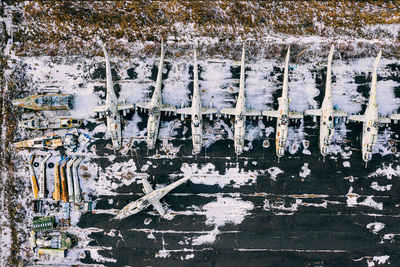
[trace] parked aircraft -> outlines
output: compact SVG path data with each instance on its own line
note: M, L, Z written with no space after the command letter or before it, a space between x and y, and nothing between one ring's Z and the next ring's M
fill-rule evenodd
M203 115L209 115L212 121L212 115L217 112L217 108L212 108L212 104L210 101L210 107L208 108L202 106L201 97L199 91L198 76L198 72L197 55L195 50L194 53L194 57L193 80L194 78L193 87L192 106L189 108L181 108L176 111L179 115L180 113L182 121L187 115L191 116L192 141L193 143L193 153L197 155L197 154L201 152L203 141L202 137L203 129Z
M278 162L280 157L284 156L288 134L289 119L303 119L303 114L297 112L289 111L288 85L288 72L289 66L290 46L289 46L286 57L285 61L285 65L283 83L282 96L278 98L279 105L278 110L273 110L263 111L261 115L268 117L273 117L277 118L276 135L275 141L276 145L276 153L278 157Z
M306 110L305 115L320 116L320 133L319 144L320 152L323 156L324 161L326 156L329 152L329 147L332 139L334 135L335 128L335 117L345 117L348 115L344 112L334 110L332 102L331 83L331 68L332 60L334 52L334 45L332 45L330 51L328 58L327 72L326 77L326 82L325 95L320 109Z
M161 49L161 55L158 70L156 85L150 102L137 102L136 105L137 108L145 109L149 110L149 116L147 126L148 133L147 134L147 143L148 149L153 149L157 140L160 121L161 112L170 112L168 113L176 112L176 107L162 103L162 95L161 91L162 83L162 78L164 55L164 48L162 42Z
M40 163L40 171L39 182L39 186L38 199L45 199L46 197L46 191L47 187L46 185L47 181L46 170L46 163L48 160L52 155L50 152Z
M38 111L45 110L69 110L73 109L73 95L69 94L41 94L37 95L34 95L19 99L12 100L12 104L15 106Z
M146 179L142 179L143 191L146 195L137 200L130 203L123 208L113 219L123 219L135 214L145 209L151 205L156 209L161 216L162 216L166 213L159 200L172 190L180 185L184 183L192 177L185 177L169 185L159 189L154 190Z
M18 126L24 128L35 130L59 129L63 129L76 128L80 127L82 124L82 120L73 118L58 117L56 118L44 118L37 117L26 120L23 120L18 123Z
M106 48L104 44L102 44L102 47L105 58L106 64L106 81L107 87L106 98L105 102L101 101L101 105L95 108L94 112L98 113L101 119L105 115L107 122L107 128L112 140L112 144L114 149L120 149L122 141L121 132L121 120L119 111L123 111L124 116L130 110L134 108L134 104L123 102L118 102L118 100L114 90L111 71L111 67L108 54Z
M377 69L379 62L381 58L381 50L375 60L372 77L370 96L366 111L365 111L364 115L350 115L349 118L351 120L361 122L363 123L362 144L362 157L365 162L367 168L367 163L371 160L373 152L374 147L378 140L378 132L380 123L385 124L391 122L390 118L380 117L378 113L377 92Z
M245 46L243 45L241 61L241 68L239 90L239 94L235 108L225 108L220 110L220 113L226 116L235 116L234 129L234 141L235 153L238 155L242 154L244 145L245 134L246 128L246 116L251 116L256 117L261 115L261 112L256 110L250 110L246 108L245 83Z
M31 184L33 196L34 199L38 199L39 195L38 197L39 190L38 183L34 169L34 164L35 154L33 153L30 157L29 165L28 165L30 172L31 180Z
M20 148L31 148L50 149L55 149L64 145L64 140L66 139L62 137L55 134L47 134L47 135L40 137L35 138L14 143L15 147Z

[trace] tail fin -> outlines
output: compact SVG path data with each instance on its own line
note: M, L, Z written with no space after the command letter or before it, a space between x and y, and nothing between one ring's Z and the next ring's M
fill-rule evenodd
M288 50L286 55L285 64L284 75L283 82L282 97L286 99L288 99L288 69L289 65L290 51L290 46L289 44Z
M193 88L193 95L195 95L199 94L198 89L199 91L198 84L198 67L197 56L197 52L195 48L194 50L194 58L193 75L193 81L194 79Z
M241 68L240 77L239 94L239 98L244 94L244 90L245 76L245 44L243 43L242 53L241 60Z
M161 91L162 75L163 70L164 54L164 49L163 40L161 43L161 53L160 60L158 68L158 72L157 77L156 86L155 90L157 91Z
M331 84L332 80L331 75L332 75L331 68L334 51L334 45L332 45L330 51L328 58L327 72L326 77L326 82L325 97L331 98Z
M107 52L106 47L104 43L101 43L102 48L104 55L106 63L106 84L107 88L106 101L108 102L114 100L112 99L116 99L116 96L113 88L113 84L111 71L111 67L108 53Z
M373 73L372 75L371 90L369 103L375 105L377 104L376 100L377 88L377 69L381 58L382 52L380 51L374 62Z

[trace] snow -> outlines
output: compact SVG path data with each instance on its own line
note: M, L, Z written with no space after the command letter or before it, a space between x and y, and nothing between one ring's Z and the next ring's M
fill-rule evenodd
M373 222L375 223L370 223L365 227L370 230L375 234L376 234L380 231L385 227L385 224L383 223L377 222Z
M353 191L353 187L350 187L348 194L346 195L347 197L347 206L352 207L356 205L357 205L357 200L359 197L359 195L352 192Z
M382 255L384 256L374 256L371 261L367 261L368 265L368 267L372 267L375 266L375 263L378 263L376 264L381 265L386 263L390 264L389 260L390 258L390 256L386 255Z
M254 207L253 203L246 201L241 200L237 198L225 197L221 197L219 196L215 202L211 202L203 206L202 209L203 214L207 217L206 225L214 225L214 229L207 234L197 237L192 240L192 245L197 245L207 244L215 242L216 238L220 231L220 228L227 224L240 224Z
M143 121L143 119L137 114L139 113L135 113L133 116L132 120L129 120L128 122L125 126L122 133L122 136L130 136L130 135L135 137L135 141L140 141L140 137L142 142L146 141L145 140L146 134L146 130L140 131L137 125Z
M100 57L89 59L80 58L27 57L15 59L19 65L25 64L30 94L44 85L58 86L63 92L74 94L75 104L73 110L67 112L68 116L83 118L89 122L98 124L89 135L100 134L106 132L105 124L94 119L93 108L96 107L102 93L93 93L95 86L105 87L104 81L92 79L93 64L104 67L104 60ZM82 192L99 196L115 196L120 187L140 183L140 179L148 177L153 164L148 160L143 166L138 166L133 158L123 162L114 162L116 155L105 155L112 164L103 169L95 161L89 160L98 158L95 145L88 151L82 151L74 155L83 155L88 159L81 163L80 174L86 173L91 178L81 179ZM222 189L248 187L254 187L260 174L269 174L270 179L275 181L285 173L278 166L272 166L265 170L245 170L237 164L229 165L221 172L213 163L204 163L183 163L179 173L169 175L171 179L181 176L192 175L191 183L211 186L217 186ZM191 239L191 245L200 246L214 243L222 228L227 224L240 225L255 207L252 202L242 200L239 195L218 195L216 200L179 214L190 215L203 215L206 219L205 224L212 228ZM234 95L237 91L237 80L232 77L231 68L238 68L237 61L207 59L199 57L201 95L204 107L211 103L219 109L234 106L236 101ZM333 74L337 79L332 85L333 103L341 110L351 113L359 113L367 100L357 89L359 85L354 82L354 75L366 76L372 67L373 57L351 60L341 60L335 57L333 64ZM247 108L262 110L273 108L274 95L282 86L277 77L282 73L272 73L275 67L283 63L283 58L271 60L262 59L246 62L248 68L246 82ZM112 68L117 71L120 81L113 81L121 87L120 98L132 103L148 100L155 82L150 79L152 67L158 64L158 60L154 58L143 59L133 58L131 59L112 59ZM291 64L292 68L289 74L289 87L290 109L301 112L321 105L314 98L322 93L316 88L315 63ZM187 60L177 59L165 64L169 69L168 78L164 80L163 93L164 103L178 106L190 104L190 82L189 68L193 63ZM393 59L382 59L378 73L383 79L378 81L378 101L380 115L387 115L395 112L400 104L400 99L395 97L394 90L399 86L399 82L385 79L385 66L398 62ZM291 215L301 207L325 208L333 203L323 199L319 203L307 202L301 197L288 197L282 202L265 199L262 208L267 211L273 211L275 215ZM140 130L137 124L146 122L146 117L136 111L132 118L127 121L122 134L125 146L122 151L126 154L133 151L136 143L144 142L147 129ZM205 118L205 148L209 146L218 139L233 139L232 123L216 119L211 122ZM174 148L168 140L175 137L179 129L187 126L177 119L161 122L159 137L165 146L150 159L168 158L163 154L167 150L179 151L179 147ZM364 206L383 211L383 203L375 201L373 195L359 195L350 187L343 204L349 207ZM298 127L289 126L290 141L288 150L292 154L301 153L311 154L302 139L306 138L304 131L304 122ZM263 121L249 122L246 133L246 140L251 142L246 147L250 152L253 146L252 141L273 135L275 127L266 127ZM370 174L369 178L383 177L389 180L400 176L400 166L393 164L383 164ZM103 257L97 251L107 248L82 247L71 252L71 258L80 259L78 253L85 249L89 250L91 258L98 262L115 262L117 260ZM332 156L349 159L353 151L334 143L331 147ZM371 181L370 187L377 192L391 191L392 184L384 185L380 182ZM345 123L337 123L335 139L342 140L346 137L347 129ZM1 243L10 246L10 229L6 227L2 229ZM385 227L384 223L369 223L366 227L376 234ZM309 163L304 163L298 175L303 178L311 176ZM389 256L373 256L372 264L383 264L389 261ZM25 183L28 194L21 196L21 202L30 203L31 196L28 182ZM163 248L157 256L162 257L169 257L172 252L165 248L166 244L163 239ZM134 65L137 76L134 80L128 77L126 70ZM71 212L73 224L78 222L81 214L77 212ZM301 42L322 42L311 36L307 38L301 38ZM54 152L50 160L55 163L60 157L59 152ZM190 252L180 258L187 261L196 255ZM82 230L82 239L86 238L93 229ZM21 138L34 135L30 132L20 131ZM7 248L0 252L0 258L8 257ZM16 154L25 160L28 155L27 151ZM49 180L47 184L50 193L55 185ZM103 234L115 237L116 231L112 230ZM156 240L156 235L151 231L146 237ZM146 218L143 223L149 226L152 222L152 218ZM343 161L343 166L350 169L350 161ZM297 42L298 38L289 38L285 42ZM25 170L19 174L27 177L29 173ZM379 153L389 153L384 148L380 148ZM4 212L0 220L2 226L5 220ZM116 210L110 209L103 212L112 213ZM46 174L51 175L53 170L48 169ZM175 216L170 214L168 218L172 220ZM257 161L249 160L255 166ZM26 218L32 217L30 212ZM166 66L162 72L167 72ZM109 204L115 204L112 199Z
M102 263L111 262L116 263L117 261L116 259L108 258L103 256L99 254L97 249L89 249L91 259L92 259L97 262L104 262Z
M224 174L220 174L219 172L215 170L215 166L209 162L203 166L199 168L198 164L191 164L183 163L181 169L184 176L192 176L191 181L196 184L214 185L218 185L220 188L224 188L225 186L230 185L235 188L239 188L240 186L254 184L256 181L257 176L257 172L246 172L242 169L239 169L239 167L229 168L226 169Z
M319 195L320 196L314 195L310 195L304 194L306 195L291 195L289 199L285 198L278 198L274 200L270 200L266 199L264 201L263 209L267 211L272 211L276 215L292 215L298 210L300 206L304 207L327 208L328 202L332 204L337 204L339 203L330 202L323 199L321 203L306 202L302 199L310 198L310 197L314 198L316 197L321 198L327 196Z
M385 186L381 186L376 182L372 182L370 186L373 189L377 191L390 191L392 187L392 184L389 184Z
M203 106L208 106L211 100L214 107L225 108L230 107L229 103L225 102L228 94L227 94L226 90L229 85L227 81L230 77L230 68L229 64L208 64L205 62L199 61L199 66L202 66L203 71L199 76L205 80L203 81L199 81L199 87L201 91L201 95ZM218 96L221 96L217 98L217 97L216 92L219 92Z
M276 181L276 179L278 175L283 173L283 171L277 167L269 167L271 168L267 169L267 171L270 175L270 178L275 181Z
M400 103L400 99L395 97L394 91L395 87L398 87L398 82L396 82L391 80L387 80L385 81L379 81L377 87L377 99L378 103L385 103L378 106L378 111L380 115L385 116L390 115L397 112L398 107L399 109Z
M187 254L184 258L182 256L181 259L183 260L187 260L192 259L196 256L192 253L191 254Z
M292 78L289 83L289 94L290 104L289 108L293 111L303 112L309 107L316 107L317 103L313 98L320 94L314 83L314 78L311 73L309 67L311 66L304 67L300 65L296 65L293 71L293 74L289 75L294 78ZM295 88L298 90L293 90Z
M399 165L394 168L392 163L391 163L387 165L384 162L380 168L377 168L377 170L369 175L369 177L385 177L390 180L394 177L396 177L400 176L400 167Z
M311 171L308 167L308 163L304 163L304 164L301 168L301 170L299 174L299 176L305 178L310 175Z
M58 86L64 93L71 93L75 95L75 108L68 112L70 116L86 118L89 113L92 118L92 110L101 98L92 97L94 86L105 86L104 81L92 80L88 72L91 68L92 60L73 57L55 60L51 57L17 59L28 65L27 72L28 79L32 84L33 91L46 83ZM350 113L359 113L367 100L357 90L359 85L354 82L354 74L365 76L372 67L373 58L361 58L349 62L335 57L333 64L333 74L336 78L332 85L333 103L338 109ZM237 80L232 78L230 67L238 67L234 61L225 60L199 59L201 79L200 83L203 105L208 106L211 100L216 108L233 107L236 101L233 97L232 93L237 91ZM116 59L112 60L112 67L117 70L120 81L114 81L120 85L120 98L132 102L149 100L149 88L156 83L148 78L151 76L151 65L157 65L158 60L153 58L145 59L134 58L127 61ZM246 91L248 108L263 110L272 108L272 94L282 87L276 74L270 75L275 65L281 63L282 59L268 60L263 59L256 62L248 62L246 85ZM302 112L306 109L321 106L313 98L321 93L316 87L314 70L316 64L305 63L295 65L290 72L289 91L291 109ZM182 102L186 105L190 104L189 77L189 66L191 62L178 60L168 63L169 67L168 77L163 82L163 97L165 103L180 106ZM385 79L378 81L378 102L385 102L385 105L378 105L382 116L395 112L400 103L400 99L394 97L394 88L398 87L398 82L391 80ZM136 142L144 142L147 129L140 131L137 125L143 121L143 117L135 112L132 120L128 120L124 128L123 135L128 143L128 148ZM289 142L289 152L293 154L297 153L300 146L299 142L304 136L303 123L298 127L289 127L290 136L296 139ZM181 123L173 121L161 122L160 133L160 139L169 138L177 133L175 129L183 127ZM262 137L263 122L258 122L258 126L249 122L246 133L246 140L250 141ZM227 126L223 120L215 120L211 127L211 131L219 126L226 131L229 139L234 139L230 122ZM209 146L220 137L208 130L205 133L205 147ZM383 59L380 66L378 75L387 76L385 66L394 62L389 59ZM133 66L138 78L131 79L127 75L126 69ZM106 127L104 123L100 123L91 134L106 132ZM333 144L331 149L333 154L338 153L349 156L351 151L345 152L341 151ZM274 131L274 127L267 127L265 132L267 139ZM345 132L346 126L338 124L341 137ZM100 66L104 65L103 58L99 57L94 59ZM378 146L381 152L390 153L390 149ZM252 143L248 143L247 150L252 150ZM312 153L304 147L303 154ZM163 72L168 72L165 66ZM208 123L206 119L206 128Z
M138 175L135 173L137 169L133 159L128 160L130 161L125 162L115 163L106 168L104 172L100 172L98 178L99 180L96 186L96 190L97 194L102 195L118 195L114 190L123 185L129 185L143 178L147 178L147 175Z
M372 198L375 196L366 196L364 200L359 202L358 199L362 197L361 196L355 193L353 193L353 187L351 186L347 195L346 194L347 200L347 206L349 207L353 207L359 205L370 207L378 210L382 210L383 208L383 203L381 202L377 202Z
M163 102L171 104L177 107L180 107L182 103L188 105L189 95L188 85L189 79L189 65L185 62L178 62L180 63L173 64L170 71L169 70L168 78L163 81L164 84L168 84L168 86L164 86L163 95Z
M192 244L192 245L196 246L206 244L211 244L215 242L216 238L216 237L220 232L216 226L213 230L208 233L204 235L201 235L193 239Z

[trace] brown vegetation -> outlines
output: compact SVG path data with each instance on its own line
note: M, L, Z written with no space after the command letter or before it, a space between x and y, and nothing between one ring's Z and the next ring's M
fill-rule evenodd
M13 119L14 113L13 107L8 99L13 98L13 94L18 90L20 85L19 82L14 82L15 77L14 76L17 71L14 71L6 81L2 67L1 71L1 103L0 108L2 123L0 134L0 136L5 129L5 138L1 140L0 144L3 149L1 155L0 166L3 171L1 177L4 188L2 188L4 195L4 203L7 205L1 209L7 211L6 215L7 215L8 226L11 232L11 243L10 256L8 260L9 266L19 266L21 263L18 255L19 251L20 241L18 238L18 232L16 227L16 223L20 223L23 219L18 212L21 208L18 202L17 182L14 175L15 171L14 163L13 142L16 129L16 120ZM0 59L5 63L3 67L7 69L7 60L3 57ZM7 88L5 85L7 82Z
M129 44L136 41L145 42L175 37L177 43L191 41L198 37L217 38L219 44L205 49L208 54L223 52L245 39L260 41L259 45L264 46L263 39L268 36L284 35L289 36L297 36L312 35L324 37L375 38L393 38L393 46L397 37L389 31L376 29L368 31L367 26L390 24L399 24L400 16L400 8L396 1L239 1L194 1L174 0L168 1L34 1L16 4L21 12L13 11L13 22L18 25L14 33L15 49L19 55L63 55L67 54L92 56L100 53L98 46L93 46L93 41L99 37L106 41L115 54L126 56L133 55ZM139 52L144 55L156 52L146 47ZM154 44L148 44L153 48Z
M89 172L85 172L80 176L85 179L86 179L86 180L91 178L92 176Z

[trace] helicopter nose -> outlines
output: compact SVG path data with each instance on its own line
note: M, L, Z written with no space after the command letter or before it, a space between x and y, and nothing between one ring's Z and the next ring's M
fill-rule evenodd
M325 156L328 154L328 147L326 146L322 146L321 150L321 154Z
M193 147L193 152L192 150L193 154L199 154L201 151L201 146L196 145L194 146Z
M284 148L278 148L277 152L277 156L280 157L284 156Z
M150 139L148 139L147 143L148 149L153 149L155 147L155 143L154 140Z
M16 99L18 100L12 100L12 104L15 106L22 106L24 103L24 101L20 99Z
M364 161L367 162L371 160L372 156L372 154L370 153L364 153L363 158Z
M112 144L113 142L113 148L116 149L120 149L121 147L120 143L116 140L113 140Z

